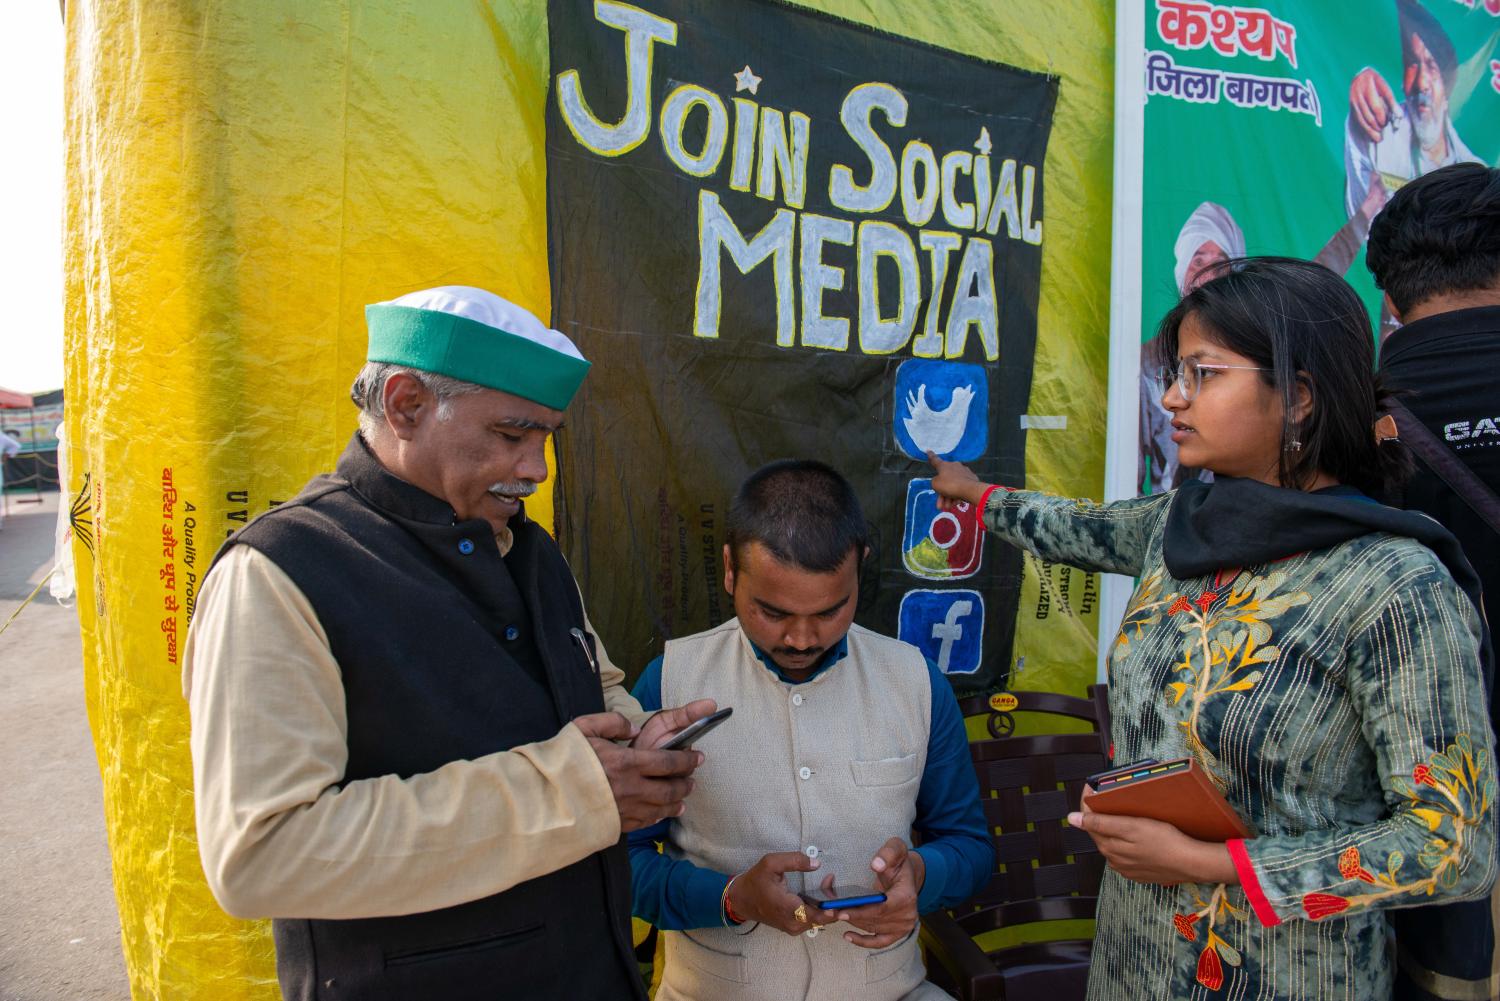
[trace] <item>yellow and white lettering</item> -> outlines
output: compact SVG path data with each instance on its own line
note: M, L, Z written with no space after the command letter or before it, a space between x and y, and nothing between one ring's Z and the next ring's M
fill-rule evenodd
M903 212L907 223L919 228L927 223L935 213L940 191L939 169L935 153L929 145L919 140L913 140L907 144L903 151L900 172L900 186ZM919 166L923 168L922 188L918 194L916 170Z
M779 209L759 233L747 241L723 208L717 195L704 189L699 195L699 270L695 305L694 336L717 339L722 305L720 249L727 250L739 272L746 275L768 257L773 258L773 272L777 309L777 344L783 347L793 347L796 327L793 261L796 215L790 209Z
M830 170L829 198L835 206L850 212L873 213L884 211L894 198L897 186L897 169L891 150L875 131L870 119L874 110L881 110L890 124L899 127L905 125L908 105L903 93L890 85L883 83L866 83L855 87L846 95L841 110L840 119L847 133L866 155L871 165L870 182L863 186L856 184L850 167L837 163Z
M810 117L796 110L785 116L777 108L761 108L758 176L756 193L758 197L774 201L778 174L780 178L784 203L799 210L805 202L807 164L810 129ZM790 141L787 132L787 118L791 125Z
M822 256L824 243L831 242L847 245L853 244L853 225L850 221L806 213L801 216L800 250L801 306L802 311L801 342L803 346L843 351L848 347L849 322L847 318L825 316L822 311L823 293L829 290L838 291L844 288L844 269L823 263Z
M1022 201L1022 213L1024 220L1024 241L1029 244L1039 246L1042 241L1042 219L1032 219L1036 168L1027 164L1023 170Z
M920 304L920 270L915 247L904 230L890 223L868 219L859 225L857 259L859 347L864 354L889 354L902 350L911 338ZM895 262L900 281L896 315L888 320L881 315L879 288L879 261L883 256Z
M925 358L942 357L944 350L944 337L938 326L950 254L961 245L962 240L956 233L941 231L924 231L919 234L919 245L929 254L931 277L930 291L927 301L922 333L912 345L913 356Z
M625 113L620 122L610 125L599 120L584 101L578 70L567 70L557 77L558 102L562 118L578 143L602 156L619 156L633 149L646 139L650 128L650 94L654 42L676 45L677 24L628 4L607 0L594 0L595 20L625 32L627 97Z
M984 229L991 235L997 235L1001 217L1005 219L1009 236L1013 239L1021 239L1020 212L1017 199L1016 182L1016 160L1007 158L1002 164L994 195L990 205Z
M967 242L959 267L954 299L948 315L945 351L946 358L954 359L963 357L970 325L977 326L986 359L992 363L999 357L998 322L998 306L993 271L993 248L990 241L972 236Z
M973 202L959 202L956 190L958 173L972 175L973 163L973 154L963 150L955 150L944 155L941 164L941 181L942 203L944 216L949 225L957 229L972 229L975 222L975 208Z
M727 141L727 113L721 99L714 93L698 85L685 84L675 89L663 103L660 119L662 145L669 159L684 172L697 177L707 177L715 172L723 155ZM683 134L687 118L694 107L703 107L708 115L703 149L696 155L689 153L683 143Z
M982 228L987 220L990 202L993 194L991 170L991 157L987 154L981 154L974 158L974 186L976 198L976 229Z
M735 116L734 138L731 163L730 186L734 191L749 192L751 185L751 179L755 156L755 146L759 108L753 101L743 98L734 98Z

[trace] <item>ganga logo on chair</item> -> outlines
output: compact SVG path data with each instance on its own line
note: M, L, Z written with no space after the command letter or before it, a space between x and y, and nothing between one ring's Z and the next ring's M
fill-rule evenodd
M981 666L984 619L983 599L977 591L965 589L946 590L912 590L902 598L899 613L898 638L915 646L945 674L973 674Z
M977 572L981 565L983 536L976 506L966 503L959 504L954 511L939 511L937 494L931 489L931 479L914 479L908 485L902 550L904 566L915 576L934 580L967 578Z
M894 434L897 444L905 454L916 459L925 459L928 451L946 460L969 461L983 456L988 446L988 382L984 368L978 365L933 360L911 359L901 363L897 370L895 382Z

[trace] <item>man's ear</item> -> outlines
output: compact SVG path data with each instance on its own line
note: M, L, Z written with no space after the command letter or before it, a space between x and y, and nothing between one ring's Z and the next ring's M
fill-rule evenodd
M1404 323L1400 310L1398 310L1388 292L1383 295L1383 303L1385 311L1395 319L1399 323Z
M398 372L388 377L382 390L382 401L385 414L385 421L397 438L410 441L414 436L421 423L435 411L436 400L430 390L417 378L407 372Z
M723 547L722 554L724 569L724 588L729 595L734 596L734 580L735 574L732 554L730 546L726 543Z

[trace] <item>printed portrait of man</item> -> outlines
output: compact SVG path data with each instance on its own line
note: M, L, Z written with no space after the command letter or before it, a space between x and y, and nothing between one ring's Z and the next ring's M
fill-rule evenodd
M1345 148L1346 177L1345 198L1347 214L1354 217L1376 179L1387 196L1408 181L1439 168L1456 162L1481 162L1460 139L1452 123L1450 101L1457 74L1458 60L1452 42L1432 14L1417 0L1397 0L1402 50L1402 98L1398 101L1389 83L1375 69L1367 67L1355 76L1350 89L1350 108L1346 123Z

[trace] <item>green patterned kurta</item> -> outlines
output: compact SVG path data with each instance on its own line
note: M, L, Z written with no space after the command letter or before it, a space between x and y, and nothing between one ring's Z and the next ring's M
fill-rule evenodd
M1215 997L1370 1001L1389 997L1393 973L1387 954L1385 909L1482 896L1493 882L1496 858L1494 753L1478 656L1479 623L1473 607L1432 552L1413 540L1377 532L1322 550L1188 580L1172 579L1162 562L1163 528L1172 493L1101 505L1029 492L994 491L983 517L989 530L1047 560L1140 578L1108 661L1115 761L1196 756L1258 836L1243 843L1242 886L1147 886L1105 871L1089 987L1090 1001Z

